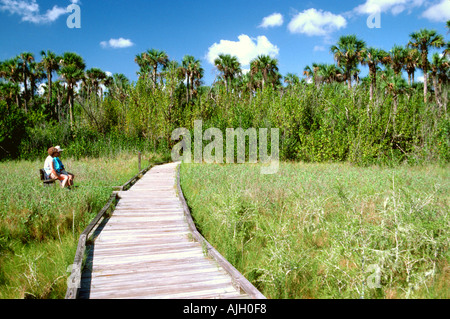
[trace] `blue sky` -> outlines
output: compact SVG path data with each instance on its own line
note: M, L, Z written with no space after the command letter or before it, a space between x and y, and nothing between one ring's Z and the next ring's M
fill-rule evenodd
M313 62L322 63L333 63L333 58L329 51L331 45L335 43L341 35L355 34L369 45L389 50L395 44L405 45L409 39L409 34L422 28L435 29L449 41L449 36L445 27L445 21L450 19L450 0L357 0L351 1L319 0L315 1L269 0L208 0L132 0L128 1L106 0L0 0L0 60L5 60L25 51L33 52L37 60L41 58L39 52L43 50L51 50L59 54L68 51L76 52L83 57L88 68L97 67L112 73L123 73L132 81L137 80L138 67L134 61L134 56L151 48L164 50L172 60L181 61L184 55L189 54L200 60L205 71L204 81L207 86L212 83L217 72L211 62L221 52L238 56L243 68L248 69L248 62L259 54L268 54L279 60L280 74L293 73L302 76L303 68ZM80 7L81 28L68 28L67 19L72 12L66 10L71 3ZM379 16L380 28L368 28L367 21L370 15L375 18ZM420 80L420 71L416 75Z

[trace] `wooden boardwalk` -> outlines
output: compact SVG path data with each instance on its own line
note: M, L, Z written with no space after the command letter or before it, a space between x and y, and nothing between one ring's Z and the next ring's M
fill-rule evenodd
M208 246L196 241L186 216L184 197L177 194L177 163L170 163L153 167L127 191L118 192L120 199L111 217L104 222L96 231L94 244L88 247L86 266L82 274L79 298L100 298L104 299L115 298L195 298L255 298L254 295L247 294L226 269L230 267L217 261L206 253ZM257 291L256 298L265 298Z

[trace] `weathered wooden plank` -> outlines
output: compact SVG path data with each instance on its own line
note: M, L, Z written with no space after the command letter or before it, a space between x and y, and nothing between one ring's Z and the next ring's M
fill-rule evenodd
M128 248L124 246L112 248L97 249L92 253L95 259L101 256L112 256L118 258L122 256L134 255L138 254L141 256L148 254L151 255L165 253L172 253L185 252L190 250L197 251L200 246L198 243L179 243L176 245L147 245L133 246L132 248Z
M119 220L114 220L110 221L107 225L105 225L103 229L120 229L120 227L128 227L128 226L136 228L144 228L149 230L164 228L182 227L183 225L187 229L189 228L177 219L148 218L145 220L136 220L133 218L123 218Z
M91 299L100 298L119 298L123 299L130 298L150 298L154 299L163 298L199 298L202 296L216 294L216 295L229 293L237 291L231 284L225 285L226 281L220 282L214 280L200 283L197 282L177 285L175 287L171 286L149 287L150 286L132 287L126 290L120 289L112 290L103 290L91 291Z
M151 212L145 211L116 211L114 217L109 220L118 220L121 218L126 218L130 219L135 218L144 218L157 216L176 215L180 217L184 216L183 212L179 211L175 211L171 210L172 211L155 211Z
M171 232L147 233L145 234L146 230L138 230L142 233L137 234L137 230L130 234L130 231L117 231L111 230L101 234L96 240L96 244L99 245L104 244L109 245L113 245L118 242L126 242L130 244L134 244L138 242L148 243L159 242L178 242L181 240L189 239L190 233L189 231L177 232L178 233Z
M143 274L139 273L128 275L109 276L105 281L105 278L100 279L94 278L85 282L89 281L92 287L99 291L145 287L162 287L164 286L168 288L176 289L178 285L189 284L194 285L204 283L209 283L213 282L218 285L223 284L224 286L231 285L231 282L229 277L216 271L210 271L208 272L180 274L175 274L171 276L155 276L148 273Z
M167 286L208 281L214 280L229 283L229 278L224 274L219 273L216 269L199 268L185 271L174 272L161 275L154 272L142 272L123 274L117 274L105 276L94 276L90 278L86 277L82 279L82 284L88 284L100 291L101 290L114 289L118 288L123 289L127 287L132 287L136 288L140 286L146 287Z
M216 272L224 272L220 268L205 260L188 262L179 263L175 263L164 261L142 264L137 267L126 267L104 268L100 270L87 273L86 271L82 277L86 279L97 277L107 279L112 276L123 275L130 275L146 273L157 276L170 276L173 274L178 274L182 273L186 274L192 272L196 273L213 271Z
M120 238L120 240L129 239L129 240L138 239L144 240L148 239L149 241L155 239L165 237L179 238L184 238L191 232L188 230L180 230L176 232L172 232L156 231L151 232L147 229L142 229L138 228L131 231L127 229L116 229L113 228L109 229L103 229L99 236L98 236L95 243L100 243L106 239L114 241L114 238Z
M133 214L140 215L144 214L163 213L183 213L183 212L182 208L160 207L147 207L143 208L135 207L131 207L127 208L116 208L114 212L114 216L119 216L122 214L133 216Z
M166 242L164 243L180 242L180 240L184 240L189 239L189 232L182 234L170 234L165 233L154 235L150 234L142 235L135 235L131 236L127 235L120 236L104 236L102 233L102 236L96 239L96 245L106 244L107 245L113 245L121 242L126 243L130 245L134 245L138 243L161 243Z
M91 269L90 273L113 273L117 271L119 273L125 271L125 270L137 272L143 270L153 270L156 272L166 269L181 269L185 267L189 267L192 265L197 265L200 267L214 267L220 269L211 260L194 257L187 257L183 259L183 263L175 263L171 260L162 260L154 261L150 263L144 263L136 261L131 262L127 264L121 265L102 265L102 267L98 267L95 265L91 265ZM91 261L92 263L92 258L88 256L87 261L88 265Z
M186 257L192 257L203 258L203 253L197 249L191 250L185 250L177 253L157 254L145 254L130 256L123 256L115 257L111 258L111 256L93 256L93 264L99 266L104 265L108 265L115 264L113 265L125 264L138 261L141 262L152 262L165 259L166 260L172 260L176 262Z
M196 242L191 242L183 240L183 241L177 240L179 241L166 242L168 241L161 241L141 242L137 242L132 246L138 248L159 249L169 249L177 247L191 247L201 245ZM101 245L93 247L89 247L90 254L96 251L106 251L120 249L129 249L129 243L115 243L115 245Z
M149 217L144 221L136 221L132 219L113 220L104 226L103 230L110 229L121 229L121 227L135 226L138 228L148 229L148 227L157 229L159 227L155 227L159 224L164 225L175 225L180 224L178 219L171 216L167 217L162 217L159 216L155 217Z

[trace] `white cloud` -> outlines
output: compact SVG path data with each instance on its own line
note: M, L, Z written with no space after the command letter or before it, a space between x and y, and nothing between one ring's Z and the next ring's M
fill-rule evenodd
M45 92L45 88L47 87L47 83L41 83L38 85L37 92L39 96L43 96Z
M50 23L57 20L61 16L67 14L67 7L59 7L58 5L54 5L51 9L47 10L44 14L41 14L39 5L36 0L0 0L0 11L5 11L11 14L16 14L22 17L22 21L25 21L37 24ZM71 0L71 3L77 3L79 0Z
M355 11L360 14L366 14L370 15L378 12L382 13L390 11L393 15L397 15L404 11L408 8L409 10L414 7L418 7L422 6L425 2L425 0L366 0L366 2L356 7L354 10Z
M315 47L314 45L313 51L326 51L326 48L323 46L316 45Z
M263 27L264 28L280 26L283 24L283 16L279 13L275 13L263 18L263 20L259 27Z
M247 35L243 34L238 37L238 41L223 40L210 46L206 55L206 59L212 64L214 65L214 61L218 56L220 54L229 54L237 57L242 66L248 66L251 60L255 58L259 55L268 55L273 58L277 56L279 52L279 48L273 44L264 36L259 36L256 38L251 38Z
M450 19L450 1L448 0L441 0L440 2L433 5L428 8L422 15L422 17L424 17L432 21L439 22L445 22Z
M135 44L129 39L120 38L118 39L113 39L113 38L108 41L104 41L100 42L100 45L104 48L110 47L113 48L125 48L133 46Z
M346 27L347 23L346 19L341 15L336 15L330 12L315 9L311 8L295 15L288 25L288 30L292 33L296 33L305 34L309 36L325 36L334 31Z

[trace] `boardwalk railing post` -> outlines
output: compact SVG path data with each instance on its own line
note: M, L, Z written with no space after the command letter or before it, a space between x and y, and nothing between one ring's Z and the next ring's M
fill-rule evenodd
M138 173L141 172L141 153L139 150L138 155Z

